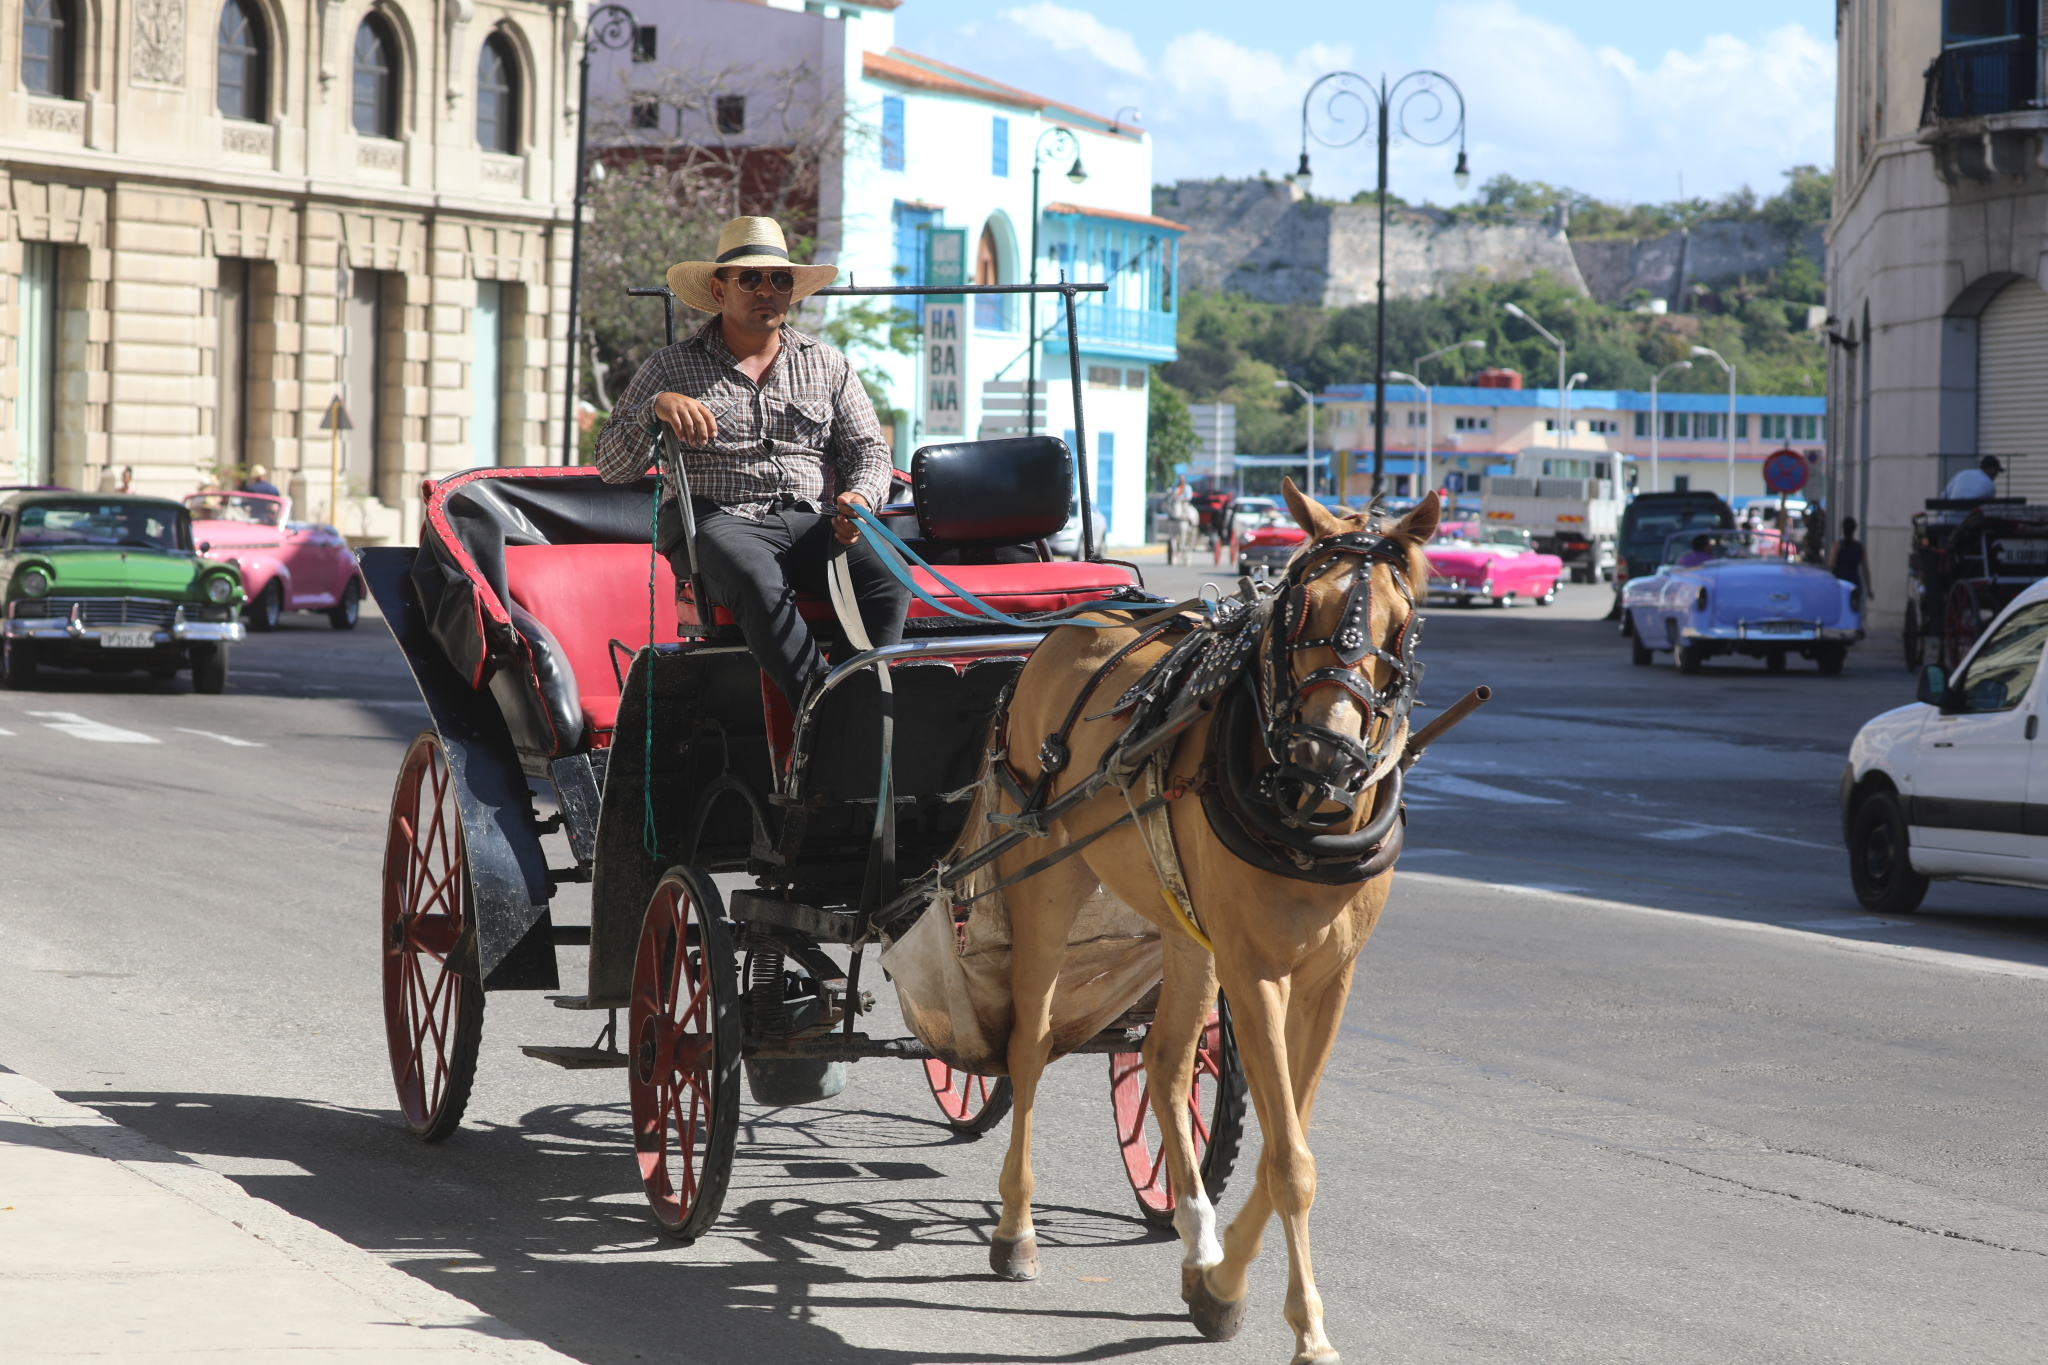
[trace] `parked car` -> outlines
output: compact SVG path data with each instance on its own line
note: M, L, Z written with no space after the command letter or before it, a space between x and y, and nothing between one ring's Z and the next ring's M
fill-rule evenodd
M236 566L196 552L188 511L175 500L134 495L23 491L0 501L0 585L4 585L4 618L0 618L0 678L8 687L26 687L42 665L100 671L144 671L161 680L189 668L196 692L219 694L226 684L229 644L244 637L238 616L244 593Z
M345 539L332 525L291 520L289 498L244 492L204 492L184 499L192 519L193 534L201 550L238 566L248 602L242 617L251 631L275 630L285 610L323 611L335 629L354 629L364 591L357 565Z
M1555 601L1557 585L1566 568L1560 556L1536 551L1529 531L1509 526L1489 526L1482 522L1445 522L1424 551L1430 565L1428 595L1456 601L1460 606L1470 606L1476 600L1489 600L1498 608L1523 598L1546 606Z
M1624 629L1631 637L1633 663L1647 666L1656 652L1675 651L1679 671L1695 674L1707 658L1730 653L1763 658L1771 671L1782 671L1793 653L1814 660L1823 674L1839 674L1851 645L1862 638L1861 590L1823 569L1765 552L1777 546L1777 537L1736 530L1682 532L1667 539L1654 574L1630 577L1623 588Z
M2027 588L2002 612L1952 673L1937 663L1923 667L1913 703L1875 717L1855 737L1841 783L1841 809L1854 891L1865 908L1879 914L1905 914L1917 908L1932 879L1957 879L2048 887L2048 849L2031 796L2048 787L2048 739L2041 735L2043 651L2048 642L2048 579Z

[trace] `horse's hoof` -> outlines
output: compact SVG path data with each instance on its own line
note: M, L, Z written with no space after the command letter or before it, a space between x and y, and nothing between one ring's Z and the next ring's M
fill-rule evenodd
M1015 1281L1034 1281L1040 1273L1040 1261L1034 1234L1029 1234L1019 1239L992 1236L989 1258L991 1269L1002 1278Z
M1319 1351L1297 1353L1289 1365L1340 1365L1340 1355L1334 1348L1325 1348Z
M1232 1340L1242 1327L1245 1317L1248 1297L1227 1303L1215 1297L1206 1284L1205 1272L1199 1269L1183 1267L1183 1300L1188 1305L1191 1321L1205 1338L1214 1341Z

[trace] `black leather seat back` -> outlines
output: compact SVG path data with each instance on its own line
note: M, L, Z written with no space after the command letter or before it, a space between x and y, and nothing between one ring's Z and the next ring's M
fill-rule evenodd
M1054 535L1067 523L1074 495L1073 459L1065 442L1053 436L1036 436L928 446L916 450L911 469L913 499L922 540L957 547L987 547L1025 544Z

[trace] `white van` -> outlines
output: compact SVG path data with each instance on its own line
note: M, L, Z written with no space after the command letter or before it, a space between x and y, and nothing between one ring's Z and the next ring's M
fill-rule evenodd
M2041 712L2048 703L2042 672L2044 646L2048 646L2048 579L2025 590L2001 613L1950 677L1936 664L1922 670L1915 703L1882 714L1865 724L1852 745L1840 792L1855 893L1865 908L1879 914L1908 914L1920 904L1931 879L1955 879L2048 888L2048 738L2041 737Z

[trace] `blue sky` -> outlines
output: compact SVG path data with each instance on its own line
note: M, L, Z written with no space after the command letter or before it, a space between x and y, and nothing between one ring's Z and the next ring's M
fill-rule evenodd
M1603 0L1449 0L1401 7L1305 0L1283 5L1197 0L908 0L896 13L899 45L1104 114L1136 104L1155 140L1155 179L1289 172L1298 154L1301 95L1317 74L1346 68L1372 77L1429 66L1451 76L1465 91L1474 186L1496 172L1572 185L1603 197L1636 202L1676 198L1682 173L1687 194L1717 195L1746 183L1769 194L1791 164L1832 162L1833 10L1825 0L1725 0L1715 5L1671 6ZM1457 200L1449 174L1454 152L1397 145L1392 160L1392 189L1412 199ZM1373 178L1371 138L1350 149L1311 148L1318 193L1346 197Z

